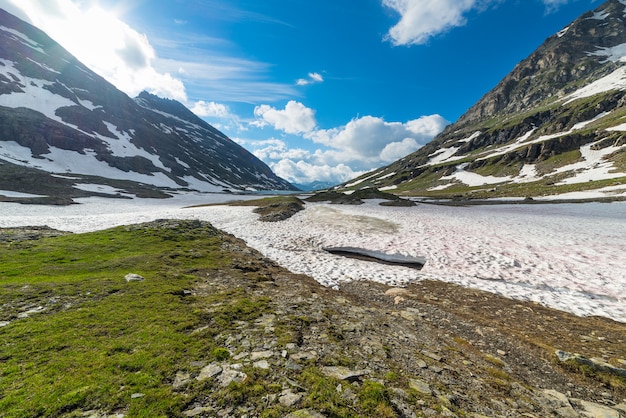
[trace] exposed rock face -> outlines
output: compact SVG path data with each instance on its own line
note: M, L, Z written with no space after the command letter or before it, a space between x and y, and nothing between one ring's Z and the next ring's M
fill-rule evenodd
M608 62L596 54L601 51L626 43L626 33L623 22L625 5L620 0L612 0L605 3L597 9L584 14L561 31L550 37L532 54L520 63L491 91L463 115L455 125L459 127L501 114L511 114L520 112L532 107L549 98L563 96L575 90L580 80L593 80L605 75L617 68L620 63Z

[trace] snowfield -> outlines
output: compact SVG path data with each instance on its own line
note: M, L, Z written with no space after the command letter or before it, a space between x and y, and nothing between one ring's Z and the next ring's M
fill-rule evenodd
M181 218L207 220L217 227L244 239L249 245L293 272L310 275L325 286L340 287L342 283L354 280L371 280L397 286L424 279L440 280L489 291L516 299L533 301L579 315L599 315L626 323L626 202L602 203L452 207L423 204L408 208L382 207L372 200L361 206L351 206L308 203L305 210L285 221L276 223L259 222L251 207L216 206L195 208L183 207L201 203L222 203L242 196L199 194L182 194L169 200L89 198L69 207L24 206L0 202L0 226L47 225L54 228L76 232L92 231L123 224L144 222L160 218ZM422 270L379 264L330 254L321 249L328 246L354 246L394 253L426 257L427 263Z

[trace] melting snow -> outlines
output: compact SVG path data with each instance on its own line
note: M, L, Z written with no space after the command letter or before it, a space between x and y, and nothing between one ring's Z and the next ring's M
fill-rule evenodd
M54 84L44 80L36 79L24 76L15 68L13 62L4 59L0 59L4 66L0 66L0 74L5 74L10 80L12 75L18 78L23 87L21 87L24 92L16 92L0 95L0 105L12 108L24 107L32 109L42 113L49 118L67 125L61 118L56 115L56 110L62 107L75 106L77 105L68 99L53 93L42 87Z
M358 206L341 206L322 204L307 204L306 210L283 222L261 223L250 207L217 206L181 209L190 205L231 200L233 195L211 195L189 194L165 200L116 200L93 198L80 200L82 204L65 207L29 207L27 212L18 204L0 203L0 226L47 225L57 229L81 232L164 218L184 218L210 221L213 225L245 240L248 244L292 271L310 275L325 286L338 286L350 280L372 280L393 285L401 285L424 279L440 280L489 291L522 300L530 300L580 315L599 315L626 322L626 256L623 239L626 234L626 201L607 204L537 205L506 205L475 207L449 207L424 204L408 208L385 208L371 202ZM421 271L335 256L323 251L323 246L356 246L393 253L426 257L428 261ZM249 199L256 196L237 196Z
M42 195L31 194L12 191L0 190L0 196L8 197L21 198L33 198L46 197Z
M607 61L616 62L626 62L626 43L621 44L611 47L602 47L598 50L596 52L590 53L590 55L603 57L607 57Z
M566 104L578 99L589 97L604 92L615 90L626 90L626 66L622 66L614 71L610 74L566 96L563 104Z
M577 162L557 169L555 173L574 171L574 175L563 180L556 184L568 184L581 183L594 180L618 178L625 176L622 172L611 172L613 169L613 163L603 158L625 147L608 147L598 150L591 149L595 143L581 146L580 150L583 161Z
M445 180L456 180L461 182L471 187L474 186L478 186L490 184L495 184L505 182L513 179L509 176L503 177L487 176L483 176L479 174L471 172L464 171L468 164L464 163L456 167L456 171L449 176L445 176L440 179Z
M19 38L20 42L29 47L45 55L45 52L40 44L35 41L31 39L26 35L20 32L10 28L0 25L0 30L10 33Z

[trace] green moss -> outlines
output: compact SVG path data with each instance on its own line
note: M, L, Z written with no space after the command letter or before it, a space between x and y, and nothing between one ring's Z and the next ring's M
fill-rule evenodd
M211 327L203 332L208 338L200 338L188 332L206 325L205 306L220 299L225 303L217 311L227 325L238 319L247 320L258 317L268 306L268 299L250 297L244 292L215 293L205 298L189 295L182 290L194 288L198 278L185 272L214 270L228 267L230 263L222 248L223 237L209 225L191 221L176 221L172 224L112 228L106 231L42 239L30 242L2 244L0 254L0 306L4 306L0 320L12 321L0 332L0 394L0 409L3 417L58 416L94 409L108 411L125 410L129 416L175 416L186 401L180 394L172 392L171 380L180 367L217 352ZM145 281L127 283L123 277L130 272L145 276ZM18 318L17 313L40 306L42 310L25 318ZM131 399L134 393L143 393L142 397Z

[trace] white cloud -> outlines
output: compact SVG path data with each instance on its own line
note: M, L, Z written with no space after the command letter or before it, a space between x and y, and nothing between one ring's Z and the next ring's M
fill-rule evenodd
M392 9L400 14L400 21L389 30L387 37L394 45L422 44L428 41L431 37L456 27L465 25L466 21L464 14L489 0L439 0L435 1L427 0L383 0L383 5Z
M69 0L33 0L27 1L3 0L0 4L10 3L14 8L20 8L22 16L27 16L30 22L48 34L82 62L121 90L132 96L137 94L143 90L147 90L158 95L183 101L187 98L184 85L181 80L167 73L160 72L152 65L156 58L156 54L147 37L133 29L121 20L111 11L105 11L92 2L76 2Z
M419 147L428 142L444 128L448 123L444 118L438 115L430 115L404 123L398 122L388 122L381 118L370 116L365 116L351 121L343 127L327 130L318 130L306 136L315 142L325 145L341 152L344 158L351 160L360 160L368 164L378 164L392 161L391 156L397 153L400 148L408 151L404 155L416 151Z
M296 101L291 100L286 105L284 110L279 110L268 105L264 105L256 106L254 110L254 115L259 119L251 124L260 127L270 125L275 129L283 131L290 134L298 134L310 132L316 127L317 123L315 119L315 111Z
M390 29L386 38L395 45L423 44L433 37L457 27L464 26L467 22L466 14L473 10L483 11L493 4L501 3L503 0L382 0L383 5L397 12L400 16L399 22ZM552 12L572 0L541 0L546 7L546 12Z
M233 116L230 113L229 109L226 105L214 102L206 102L201 100L195 103L191 109L192 112L201 117L205 117L228 118Z
M348 166L344 164L339 164L334 166L326 165L316 165L302 160L296 161L288 159L283 159L271 165L272 170L278 175L290 182L304 184L319 181L332 182L338 184L359 176L363 172L355 172Z
M302 78L297 80L296 84L300 86L310 85L311 84L320 83L324 82L323 76L318 73L314 72L312 73L308 73L308 78Z
M317 180L341 183L380 166L394 161L415 151L428 142L449 123L439 115L430 115L406 122L387 122L380 118L369 116L354 119L344 126L332 129L303 130L299 132L300 136L318 145L317 149L290 148L289 139L250 140L234 139L239 143L252 151L254 155L268 164L275 173L291 182L306 183ZM255 126L268 123L263 120Z
M406 138L399 142L393 142L386 145L381 152L380 155L381 160L387 162L392 162L397 160L407 155L412 153L421 147L414 138Z

